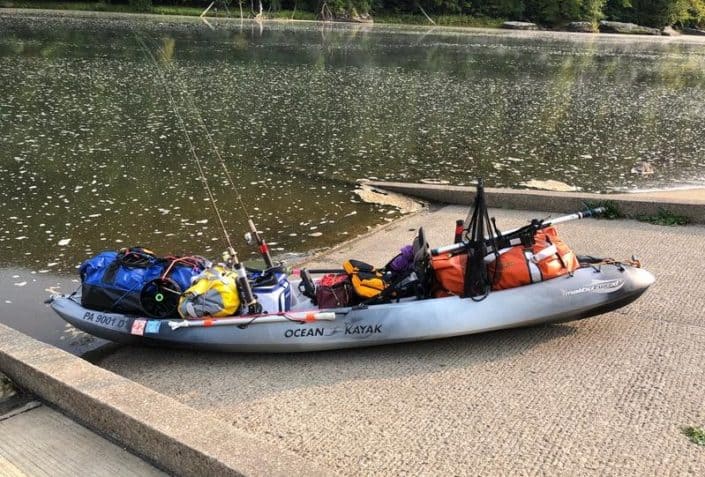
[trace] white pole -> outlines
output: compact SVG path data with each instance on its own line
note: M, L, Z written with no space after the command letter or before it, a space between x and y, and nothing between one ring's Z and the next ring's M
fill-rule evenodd
M216 1L212 1L208 7L202 12L200 16L201 18L204 17L213 6L215 2Z
M418 4L418 7L425 17L434 25L436 25L435 21L429 16L421 6L422 5Z
M336 316L334 312L300 312L298 313L289 313L278 315L271 315L247 316L228 318L214 318L199 320L191 320L169 321L168 323L172 330L188 327L204 327L234 325L243 325L267 323L299 321L305 322L324 321L334 321Z
M606 210L603 206L597 208L588 210L584 212L579 212L559 217L552 220L544 221L541 225L548 226L555 225L566 222L593 216L602 213ZM466 241L436 248L431 250L431 255L438 255L455 252L464 249L467 245ZM505 236L517 231L521 228L515 228L502 233ZM517 245L521 242L517 242L510 245Z

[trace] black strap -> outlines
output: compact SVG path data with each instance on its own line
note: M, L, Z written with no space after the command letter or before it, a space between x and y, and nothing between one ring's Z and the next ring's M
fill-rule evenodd
M106 284L114 284L115 279L118 271L121 265L121 261L118 257L110 263L103 275L102 282Z
M466 233L468 256L464 279L464 295L478 301L483 299L489 294L491 285L484 259L490 249L498 256L499 245L496 238L497 232L489 216L486 203L483 183L482 179L478 179L477 189L473 205L472 216ZM489 240L484 238L489 235Z

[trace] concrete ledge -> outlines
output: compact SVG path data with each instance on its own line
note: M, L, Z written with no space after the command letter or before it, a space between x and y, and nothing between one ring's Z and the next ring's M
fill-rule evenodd
M705 200L698 198L683 198L685 191L674 192L670 198L659 193L623 194L602 194L571 192L562 192L485 188L489 207L554 212L571 212L584 209L584 203L612 202L622 214L631 218L643 215L656 215L661 208L673 214L687 217L691 223L705 224ZM380 189L420 198L432 202L451 204L470 205L474 198L475 188L466 186L436 185L397 182L365 181L367 185ZM691 195L702 197L703 193L699 191Z
M22 387L34 393L86 426L114 440L131 451L143 456L171 473L178 475L216 475L221 476L260 475L264 476L329 475L333 473L269 442L265 442L205 415L168 397L91 364L66 352L33 339L6 326L0 324L0 370ZM135 366L149 366L149 362L136 362Z

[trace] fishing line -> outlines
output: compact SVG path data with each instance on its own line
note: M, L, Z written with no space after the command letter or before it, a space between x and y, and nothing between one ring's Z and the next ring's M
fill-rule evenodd
M247 221L250 231L246 237L249 243L252 238L259 246L259 250L268 269L274 267L274 263L271 257L269 247L258 231L246 207L239 190L227 167L213 138L208 127L205 122L189 91L180 80L177 72L173 65L167 64L167 68L171 67L171 71L176 80L174 82L180 90L180 95L185 98L187 107L190 106L190 110L197 118L198 122L205 133L207 139L209 144L213 150L236 197ZM155 42L157 50L161 52L163 59L167 58L165 50ZM150 56L158 69L163 71L154 57L150 52ZM166 87L166 80L162 73L161 77Z
M237 274L236 282L250 314L259 314L262 310L262 306L257 300L250 285L246 269L239 261L213 193L210 187L202 164L196 152L182 116L179 112L171 90L167 82L162 69L156 59L143 40L133 27L133 34L140 45L154 64L163 87L166 91L173 111L177 117L187 139L192 155L196 162L200 176L203 182L221 227L229 249L224 255L224 260L231 264ZM247 212L239 192L235 190L243 210L247 216L249 226L260 247L260 251L268 268L272 268L273 264L266 242L261 238ZM216 148L214 149L225 167L224 162ZM234 188L234 182L226 169L229 179ZM182 96L189 93L182 90ZM204 127L205 132L210 136L208 130Z
M175 83L186 100L191 110L197 118L199 124L204 131L209 144L214 151L230 185L234 192L237 200L248 221L251 217L240 192L231 175L225 161L222 157L209 129L202 116L198 107L195 103L193 96L185 86L183 81L179 76L177 69L171 62L162 68L171 71L174 77ZM273 167L278 170L281 170L289 174L302 174L308 176L314 180L320 180L320 176L310 177L312 174L305 170L299 170L294 168L273 166L269 165L270 168ZM357 184L356 183L329 177L326 179L334 183L340 183L346 187ZM166 51L157 41L151 40L158 52L166 59ZM267 189L271 190L271 186L264 181L261 182Z
M218 208L216 199L209 185L202 165L200 159L197 154L193 143L189 134L182 116L178 111L175 101L158 62L145 43L133 29L135 38L143 50L155 65L159 78L167 94L172 109L177 118L184 133L192 155L196 163L199 174L212 204L219 223L221 227L229 249L234 250L227 228L220 212Z
M187 105L195 116L205 134L206 138L221 166L227 179L233 190L241 208L249 221L250 215L238 188L235 183L225 161L222 157L209 129L193 99L193 96L184 85L176 72L176 68L170 64L166 68L171 70L175 77L175 83L186 100ZM166 58L166 53L164 49L157 44L157 49L164 58Z

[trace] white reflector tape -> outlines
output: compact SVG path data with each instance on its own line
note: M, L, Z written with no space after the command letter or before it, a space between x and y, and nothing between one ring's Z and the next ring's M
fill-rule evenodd
M557 249L555 245L551 245L545 248L539 252L535 253L531 259L534 263L538 263L556 254L557 254Z
M484 261L486 265L495 261L497 256L493 253L491 253L484 257ZM508 247L499 250L498 255L501 255L511 250L512 248L513 247Z
M531 283L537 283L542 281L542 276L540 271L533 259L534 254L530 251L525 251L525 256L527 260L527 264L528 264L531 277Z

